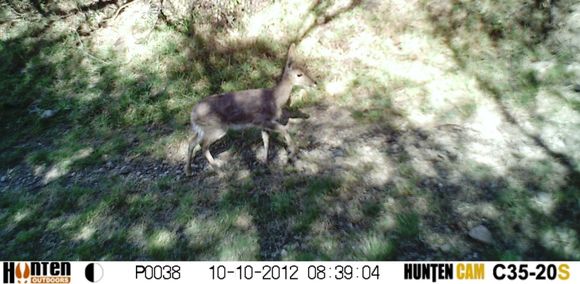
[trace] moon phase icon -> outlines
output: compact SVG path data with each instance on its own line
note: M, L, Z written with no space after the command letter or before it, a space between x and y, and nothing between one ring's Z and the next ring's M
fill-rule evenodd
M103 269L101 265L97 263L91 263L86 266L85 271L85 276L89 281L94 283L99 282L102 278L104 274L104 273Z

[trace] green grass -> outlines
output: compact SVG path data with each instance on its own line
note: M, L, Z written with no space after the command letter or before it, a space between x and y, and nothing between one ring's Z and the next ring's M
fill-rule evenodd
M25 160L31 165L54 164L71 156L81 147L94 147L90 158L77 162L78 166L83 167L103 161L102 157L115 157L128 148L127 137L139 136L141 144L154 144L157 136L143 133L146 127L158 125L171 125L179 131L186 131L184 125L188 120L188 107L202 97L215 92L229 91L259 86L271 86L280 68L279 64L266 58L260 58L247 62L248 55L254 50L232 54L226 53L209 55L207 64L201 61L188 66L180 63L189 60L183 50L186 39L177 37L179 41L167 39L175 39L175 32L166 28L152 35L157 44L158 60L163 60L170 70L165 74L156 73L148 64L159 64L151 60L124 66L121 59L112 51L97 55L107 59L107 63L91 60L76 45L76 36L64 36L59 40L50 42L34 39L32 44L23 44L18 41L1 41L1 60L14 63L0 68L1 77L0 85L12 91L2 99L2 119L11 122L0 130L7 139L2 140L0 147L11 151L2 151L2 167L6 168ZM200 37L193 48L199 52L193 58L207 58L210 44ZM35 113L27 113L26 109L32 107L42 110L56 110L58 115L44 121ZM38 150L23 142L36 143L50 140L49 146ZM144 154L149 153L150 149L145 147L135 147L128 150ZM16 80L13 73L24 72L23 78ZM274 48L264 43L262 49ZM198 84L205 81L210 84Z
M399 229L397 230L402 238L417 238L420 232L420 227L419 229L420 222L419 215L412 213L404 213L397 216L397 221Z
M102 183L96 188L76 186L70 189L62 183L54 182L38 193L22 193L15 191L2 193L0 224L3 228L0 238L8 240L8 248L1 253L3 257L14 259L36 258L41 259L59 257L84 260L91 259L221 259L260 259L257 233L260 229L248 222L253 220L260 226L273 226L282 220L295 225L286 229L299 233L308 233L312 225L323 213L320 202L316 200L327 195L338 183L325 178L302 181L303 191L298 187L279 192L271 197L262 193L256 198L247 191L253 187L247 183L231 188L221 200L206 189L193 187L166 179L144 186L136 183L115 179ZM41 250L32 250L35 246L44 248ZM69 245L62 246L63 241Z
M364 237L360 242L361 243L357 250L358 257L363 260L374 261L381 261L393 259L395 251L394 250L393 242L389 240L389 239L379 235L370 234Z
M0 184L0 259L206 260L397 260L420 256L431 259L465 259L475 252L487 260L579 259L579 231L578 160L574 122L580 108L578 100L563 89L577 79L567 66L577 58L568 50L554 46L545 37L549 11L521 0L466 2L450 1L407 4L408 15L379 2L373 10L363 5L333 17L320 17L324 24L316 25L304 39L295 38L308 13L319 16L332 12L334 3L322 2L307 11L276 0L246 19L232 5L239 1L226 1L220 13L237 16L234 23L204 16L169 24L161 20L141 46L123 46L130 41L129 32L118 42L91 43L98 35L81 38L55 23L44 27L47 19L0 25L0 63L0 88L0 176L8 181ZM189 110L199 100L214 93L273 86L282 68L290 41L299 41L302 62L322 85L293 100L289 110L298 111L321 105L344 109L354 117L353 123L327 118L328 124L315 127L316 117L296 126L302 152L295 164L264 166L245 156L261 144L259 130L232 132L214 148L233 153L232 163L222 172L209 172L204 160L193 178L185 178L174 170L183 166L182 145L188 136ZM109 169L108 162L117 167L168 164L170 174L147 179ZM491 230L496 241L490 245L479 244L466 235L470 228L483 223ZM13 179L25 172L42 180L34 189ZM313 162L317 169L307 173L298 167L303 162ZM289 13L272 20L271 5ZM461 131L445 132L438 127L456 124ZM551 62L544 72L532 66L536 63ZM336 157L333 148L348 149L347 155ZM387 181L377 185L371 175L383 175ZM57 112L51 118L40 118L46 109ZM320 107L315 114L325 119L326 108ZM365 155L368 146L382 157ZM489 128L502 137L486 137ZM383 159L385 172L374 169ZM472 137L483 137L480 144L472 144ZM213 23L212 33L205 33L206 24ZM58 175L43 183L51 170ZM318 153L321 160L306 161Z

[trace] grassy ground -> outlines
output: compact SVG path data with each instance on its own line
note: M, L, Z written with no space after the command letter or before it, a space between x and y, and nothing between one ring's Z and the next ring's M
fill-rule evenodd
M568 35L578 23L573 16L580 8L572 2L480 1L317 1L265 2L232 18L223 15L217 20L170 20L153 7L156 1L134 1L105 24L97 25L102 13L111 17L117 9L104 7L66 17L51 14L37 15L21 6L1 6L0 47L0 63L0 239L5 245L0 254L3 259L295 260L483 259L488 260L580 259L580 191L579 107L580 61L577 44ZM274 156L270 166L260 164L261 142L259 131L233 132L212 148L215 156L228 162L224 170L211 171L202 157L196 157L193 178L183 176L189 109L203 97L218 92L273 86L280 73L290 41L298 44L299 61L323 86L313 90L295 90L290 108L308 115L288 121L301 150L296 162L287 162L282 142L272 145ZM493 235L491 243L482 243L469 236L470 229L483 224Z

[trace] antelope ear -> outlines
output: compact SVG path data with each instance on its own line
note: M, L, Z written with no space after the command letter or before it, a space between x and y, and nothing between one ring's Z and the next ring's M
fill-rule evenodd
M286 68L291 68L294 60L293 61L294 55L295 45L296 44L292 43L288 51L287 59L286 64Z
M288 55L289 57L293 57L295 49L296 44L294 43L293 42L289 48Z

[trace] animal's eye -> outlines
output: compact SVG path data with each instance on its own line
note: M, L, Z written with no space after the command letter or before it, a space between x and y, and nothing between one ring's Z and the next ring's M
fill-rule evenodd
M298 76L296 77L302 77L304 75L300 73L296 75Z

